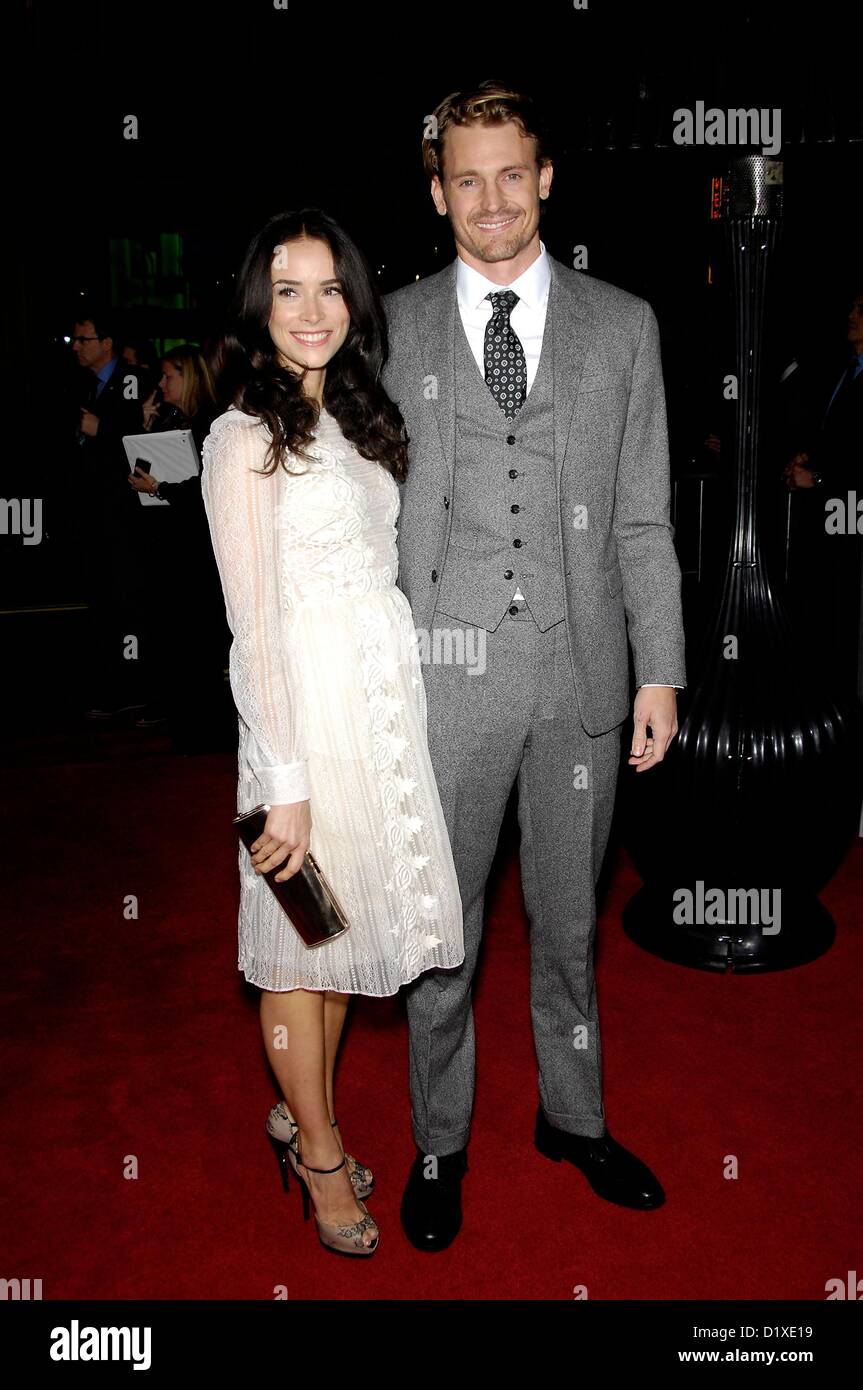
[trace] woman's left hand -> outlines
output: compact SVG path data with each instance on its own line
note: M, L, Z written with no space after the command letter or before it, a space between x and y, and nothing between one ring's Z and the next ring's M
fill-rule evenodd
M158 480L152 475L141 469L139 465L136 465L135 472L129 475L129 481L132 487L138 492L154 494L158 488Z

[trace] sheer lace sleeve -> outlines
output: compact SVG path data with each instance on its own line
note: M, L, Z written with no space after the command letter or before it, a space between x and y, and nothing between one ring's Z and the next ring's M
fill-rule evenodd
M230 682L237 710L250 731L249 758L260 785L261 801L274 805L291 803L309 798L301 709L289 681L282 636L282 609L280 601L280 562L276 524L279 477L252 471L263 467L265 433L258 422L235 410L217 418L203 446L202 495L224 595L227 620L234 639L230 650Z

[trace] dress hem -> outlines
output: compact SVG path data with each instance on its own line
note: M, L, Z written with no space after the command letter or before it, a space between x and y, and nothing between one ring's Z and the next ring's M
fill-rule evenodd
M238 964L237 970L242 972L247 983L268 992L279 993L293 992L298 989L304 989L310 992L327 992L342 993L370 998L393 998L407 985L412 983L422 975L434 970L456 970L464 964L464 956L462 960L450 965L429 966L421 969L404 981L393 991L346 990L330 985L316 986L299 984L277 989L261 984L255 979L246 974L243 966Z

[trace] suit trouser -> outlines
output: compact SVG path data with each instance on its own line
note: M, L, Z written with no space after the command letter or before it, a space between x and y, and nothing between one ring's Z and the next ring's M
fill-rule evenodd
M428 703L428 742L457 871L464 912L465 961L458 969L427 971L405 989L410 1035L410 1080L414 1139L422 1152L443 1156L467 1145L474 1098L475 1048L471 985L483 929L484 895L510 790L517 777L522 886L530 925L530 1003L542 1106L550 1122L562 1130L597 1137L604 1131L601 1044L594 973L595 888L608 840L620 758L620 727L591 738L581 725L564 622L541 633L523 602L514 616L508 614L493 633L437 613L433 631L452 631L456 653L460 632L472 662L435 659L435 642L430 640L423 671ZM482 644L470 646L470 636L485 640L485 671L479 658Z

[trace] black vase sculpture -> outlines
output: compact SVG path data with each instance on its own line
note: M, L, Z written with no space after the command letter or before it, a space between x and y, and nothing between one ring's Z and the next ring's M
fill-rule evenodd
M736 160L723 189L722 218L735 287L737 397L735 458L736 497L729 558L718 609L681 701L681 726L663 765L636 777L630 805L634 818L633 853L646 884L624 910L627 934L650 953L697 968L760 971L788 968L814 959L830 947L836 928L816 892L838 863L856 829L861 800L861 708L858 702L839 698L801 635L795 632L769 570L758 532L759 405L767 278L781 232L782 163L761 155Z

